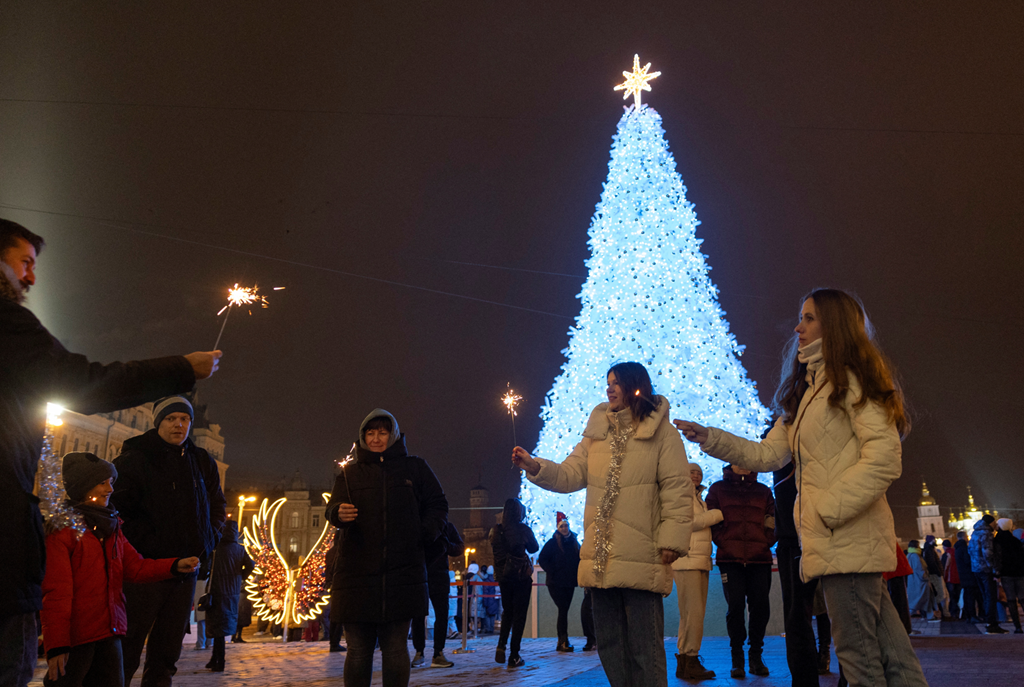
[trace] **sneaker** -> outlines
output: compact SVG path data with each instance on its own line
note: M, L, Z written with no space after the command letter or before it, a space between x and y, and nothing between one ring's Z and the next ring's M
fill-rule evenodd
M414 656L411 663L411 667L419 667L425 662L425 658L423 652L417 651Z
M1024 629L1018 627L1014 630L1014 634L1020 634L1024 633Z
M508 668L517 668L525 665L525 661L519 656L511 656L508 661Z
M506 651L505 647L498 646L496 650L495 657L496 663L503 664L506 662Z
M454 666L454 663L446 659L443 652L434 656L431 663L431 667L436 668L449 668Z
M332 653L337 652L345 652L346 648L342 646L338 645L332 645L328 651Z
M985 630L986 634L1004 634L1008 633L1008 630L1002 628L997 624L995 625L988 625Z

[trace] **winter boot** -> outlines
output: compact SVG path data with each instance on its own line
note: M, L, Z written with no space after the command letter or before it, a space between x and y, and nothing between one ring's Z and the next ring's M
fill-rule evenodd
M735 678L741 678L745 677L743 648L732 648L732 668L730 672L730 677Z
M688 657L682 654L675 654L677 662L675 676L680 679L685 679L685 671Z
M685 663L682 678L690 680L702 680L715 678L715 673L705 668L702 663L700 656L684 656Z
M752 675L765 677L769 675L769 671L762 660L762 653L761 649L751 649L749 653L749 669Z
M496 648L495 661L500 664L504 664L506 661L506 648L503 646L499 646Z
M830 673L830 663L831 655L829 647L825 647L819 650L818 671L819 675L825 675Z

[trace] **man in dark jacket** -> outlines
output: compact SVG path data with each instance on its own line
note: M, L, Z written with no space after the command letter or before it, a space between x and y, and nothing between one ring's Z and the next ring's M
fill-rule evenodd
M978 612L978 604L980 593L977 581L972 570L968 543L967 532L959 531L956 536L957 540L953 547L954 558L960 580L960 586L963 591L962 612L961 619L967 622L976 622L980 620Z
M757 474L736 466L726 466L723 470L723 479L711 485L706 500L708 509L721 509L724 521L712 527L712 538L717 547L716 563L719 567L728 608L726 618L732 653L732 678L744 677L743 643L748 638L745 626L745 610L749 607L749 669L753 675L767 676L769 672L762 659L763 641L770 614L769 592L771 584L772 554L770 548L775 542L775 501L769 488L757 482Z
M428 546L426 552L428 593L431 605L434 610L433 653L431 667L451 668L454 664L443 655L447 636L449 597L452 592L450 585L449 570L449 558L463 555L463 540L454 524L448 521L442 535L432 544ZM412 662L413 668L425 662L425 616L412 618L412 641L416 653Z
M974 524L972 536L968 545L973 573L977 579L985 615L986 634L1003 634L1008 632L999 625L997 611L998 587L995 579L998 573L995 565L993 545L994 533L993 525L995 517L987 513Z
M0 540L6 563L0 569L0 685L25 685L31 678L36 659L37 637L35 614L41 607L41 585L44 569L44 538L38 500L32 493L43 442L47 402L59 402L80 413L106 412L138 405L171 393L185 392L216 369L219 352L104 365L89 362L84 356L69 353L22 303L35 280L36 259L44 244L41 238L20 225L0 218L0 490L0 519L4 523Z
M112 499L124 522L124 534L143 556L152 558L197 556L205 560L213 550L226 519L226 505L215 461L189 438L193 414L191 403L183 397L169 397L154 404L154 429L124 442L121 454L114 462L120 476ZM128 632L123 643L125 685L129 684L139 665L143 645L147 647L141 687L166 687L170 685L188 624L197 577L191 576L143 585L124 584L128 616Z
M1006 609L1015 627L1015 635L1024 633L1019 615L1018 600L1024 601L1024 545L1013 533L1013 520L1003 517L996 522L998 529L993 541L993 552L997 570L1000 576L1000 581L1006 597Z
M344 531L338 568L333 583L332 622L343 621L348 650L344 671L345 687L368 687L371 683L373 654L376 643L382 648L383 687L406 687L411 667L406 643L412 618L428 614L428 596L425 550L439 538L447 522L448 504L437 478L423 459L409 455L396 419L388 412L377 408L361 422L355 460L345 465L336 480L325 517Z

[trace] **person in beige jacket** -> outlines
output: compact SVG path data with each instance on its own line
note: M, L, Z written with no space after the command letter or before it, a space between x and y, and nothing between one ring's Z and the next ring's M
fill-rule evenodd
M585 525L578 572L579 585L592 589L593 611L599 656L611 687L663 687L667 685L666 659L663 646L664 626L663 597L671 593L673 581L671 563L688 553L691 538L694 492L688 473L685 448L669 420L669 401L655 394L648 373L641 363L616 364L608 373L607 401L594 408L580 443L562 463L533 458L526 450L518 446L513 450L512 463L523 469L534 484L554 492L567 493L586 488Z
M801 576L805 582L819 577L828 607L838 657L851 687L866 685L928 685L881 575L896 568L896 541L892 516L884 494L901 472L901 435L910 430L901 393L886 359L875 344L860 300L840 290L816 289L803 302L787 374L774 397L781 417L761 443L680 419L674 423L687 438L700 444L706 454L754 471L772 471L794 462L798 493L793 514L802 545Z
M715 678L715 672L705 669L699 655L702 640L710 571L712 567L712 526L723 521L723 512L719 509L709 510L702 496L704 488L702 484L703 474L701 466L695 463L688 463L690 477L694 487L694 509L691 541L687 555L676 560L672 565L676 586L680 620L677 643L677 661L676 678L700 680Z

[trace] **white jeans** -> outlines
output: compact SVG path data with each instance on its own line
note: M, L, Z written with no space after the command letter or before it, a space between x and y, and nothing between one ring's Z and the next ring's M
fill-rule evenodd
M831 621L837 656L851 687L927 687L927 683L904 626L892 602L880 573L864 574L842 574L825 576L820 579Z

